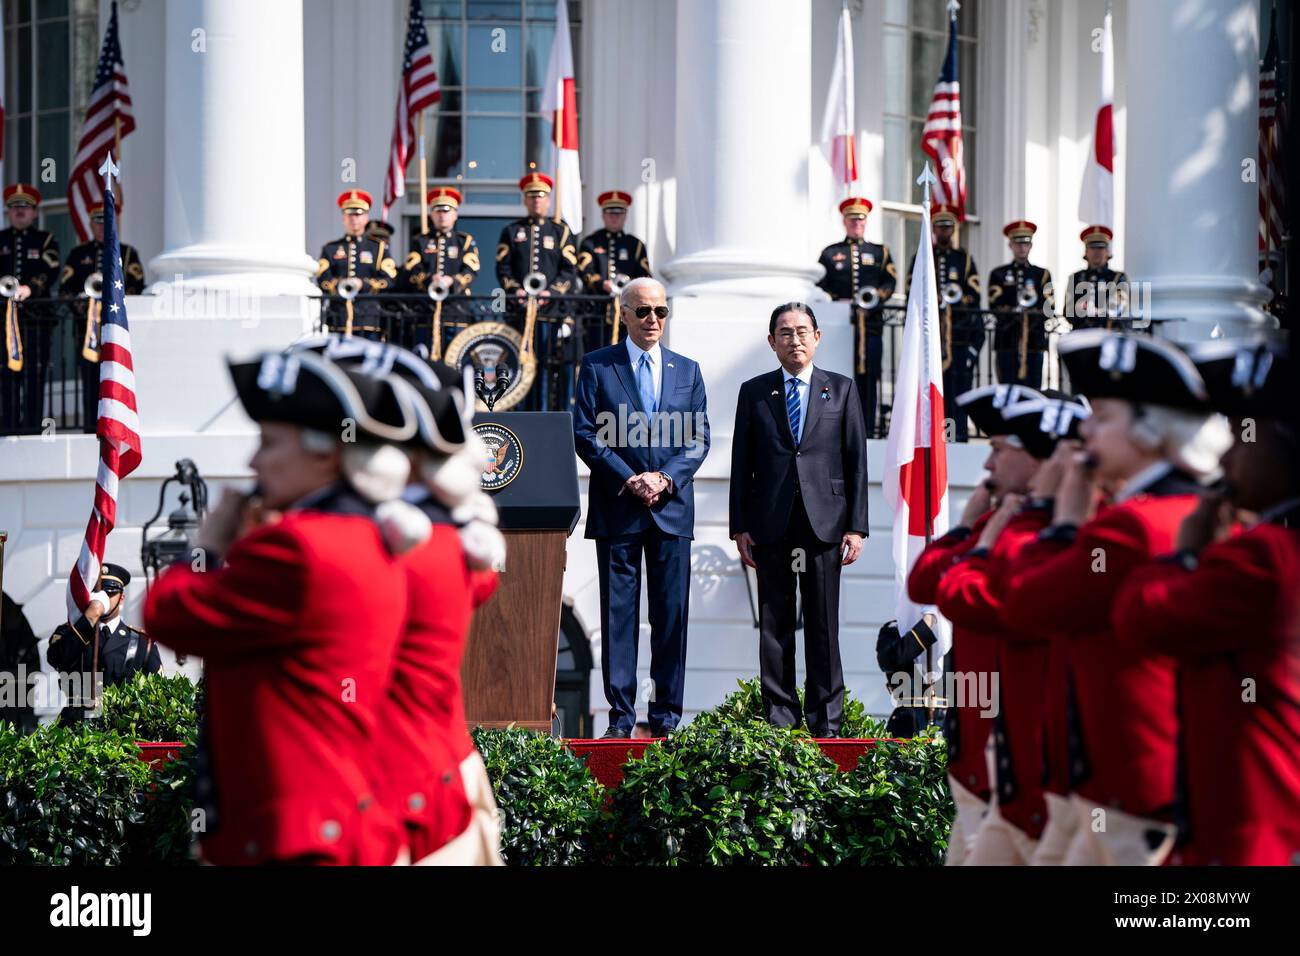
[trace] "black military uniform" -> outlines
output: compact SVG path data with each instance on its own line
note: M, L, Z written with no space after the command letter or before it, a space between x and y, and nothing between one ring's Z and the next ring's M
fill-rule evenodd
M539 273L547 279L546 290L555 295L573 294L580 291L575 240L567 223L548 217L529 216L509 223L501 232L496 255L496 274L501 287L507 294L508 313L519 332L524 330L526 304L515 299L515 292L524 287L524 280L530 273ZM552 320L548 322L538 321L532 346L544 369L553 372L575 368L576 335L562 341L556 331L556 320L571 315L573 306L552 301L539 304L537 315ZM551 193L553 186L551 179L540 173L531 173L520 179L519 188L526 194L536 192ZM530 408L543 408L548 405L549 375L543 374L541 385L527 400ZM559 407L568 408L571 375L558 375Z
M430 348L432 344L432 324L435 311L440 325L440 340L437 355L430 354L436 360L440 358L447 343L471 318L471 311L463 300L468 296L481 267L479 251L474 238L470 233L457 231L453 228L443 232L436 230L418 237L399 274L398 290L407 293L427 293L435 276L446 276L453 280L440 310L419 303L413 310L420 318L410 342ZM427 193L427 203L432 210L441 207L457 209L462 201L461 192L449 187L436 187Z
M1071 274L1064 303L1070 308L1070 322L1073 330L1099 327L1112 328L1117 324L1116 319L1127 312L1128 298L1128 277L1122 272L1111 269L1108 264L1100 268L1087 267ZM1080 235L1086 247L1109 247L1113 232L1106 226L1088 226Z
M59 279L58 294L63 297L79 299L78 326L84 345L78 363L82 381L82 409L83 431L94 433L97 425L99 372L98 356L99 324L98 303L94 312L90 312L90 302L84 291L85 281L93 274L100 271L103 242L94 239L75 247L67 256ZM124 289L125 295L138 295L143 293L145 285L145 273L137 250L131 245L121 244ZM92 223L103 223L102 202L91 206L90 217ZM92 319L96 322L93 339L87 336L87 328ZM84 352L88 349L96 354L95 360L89 360Z
M990 273L988 283L989 309L997 313L994 346L999 383L1027 384L1035 388L1043 387L1045 358L1048 345L1047 316L1053 309L1053 291L1050 271L1026 261L1013 261L996 268ZM1007 225L1002 232L1012 241L1031 240L1037 226L1025 220L1018 220ZM1022 307L1018 302L1023 289L1028 303Z
M585 292L594 295L615 295L604 288L605 281L613 283L619 276L628 281L652 275L643 242L633 235L622 230L614 231L604 227L587 235L579 244L577 267ZM592 320L587 326L586 349L590 351L614 342L614 311L611 304L592 311ZM630 194L617 190L601 193L597 200L603 212L625 212L633 200Z
M27 674L40 672L40 659L37 639L21 607L6 592L2 597L0 612L0 671L12 676L15 681L16 698L9 700L0 699L0 725L7 723L23 733L34 731L38 723L32 706L25 694L27 686L20 678L20 669Z
M161 658L156 645L140 630L125 624L119 612L111 621L102 621L95 627L83 615L71 624L60 625L51 636L47 651L47 661L62 675L89 675L95 672L95 642L98 641L98 671L102 672L103 686L110 687L124 682L138 672L150 674L161 671ZM60 715L61 722L66 724L80 722L92 705L93 688L85 686L83 680L69 680L65 685L72 696ZM123 591L130 580L130 574L121 566L105 563L100 580L100 589L111 597Z
M869 311L852 306L854 326L855 381L858 389L869 437L883 435L882 423L877 420L878 396L881 376L883 320L883 306L893 295L897 280L896 268L886 246L865 240L846 239L825 247L818 260L825 270L825 276L816 284L835 300L854 300L860 290L870 287L878 289L879 303ZM865 198L851 197L840 204L839 208L845 219L866 218L873 205Z
M970 390L984 338L984 324L980 309L980 280L975 262L967 250L951 245L943 248L936 244L932 246L941 317L941 347L943 363L944 396L955 396ZM956 206L936 203L932 216L933 225L949 224L955 227L958 221ZM965 442L968 438L968 421L964 414L957 410L953 414L956 442ZM954 282L960 289L960 298L950 305L945 300L945 289ZM915 263L914 254L907 275L912 274Z
M886 732L890 737L909 738L921 733L931 724L944 727L946 714L946 700L940 696L942 689L937 687L928 689L916 686L915 665L936 642L937 637L923 619L905 634L900 634L896 622L890 621L880 628L876 649L877 662L885 677L895 706L887 721Z
M371 294L392 291L397 283L397 271L388 242L360 236L345 235L323 245L318 261L317 282L323 293L333 296L338 294L340 281L348 277L362 280L361 294ZM386 334L381 322L384 313L377 302L367 301L353 304L353 333L383 340ZM349 190L340 194L337 203L341 210L359 210L368 212L372 204L371 194L363 190ZM346 309L341 303L331 303L328 322L332 330L341 331L346 328Z
M5 362L0 362L0 433L38 432L44 416L44 393L51 353L50 349L56 316L51 307L45 304L21 305L14 300L0 301L0 317L8 327L11 307L13 335L1 334L6 346ZM58 244L52 234L33 225L21 231L11 227L0 230L0 276L12 276L19 284L29 286L33 300L53 296L60 263ZM29 184L17 183L4 188L5 207L24 206L38 207L41 200L39 191ZM18 363L21 342L21 370L12 370L9 365Z

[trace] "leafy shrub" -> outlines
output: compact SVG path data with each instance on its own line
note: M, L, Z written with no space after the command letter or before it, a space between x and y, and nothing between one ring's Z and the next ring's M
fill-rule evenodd
M49 865L116 865L126 861L129 847L145 821L145 793L152 772L140 759L135 742L116 733L100 731L84 726L71 728L55 724L28 735L19 734L4 724L0 731L0 865L28 864Z
M196 700L200 692L199 686L183 675L169 676L137 673L126 682L104 689L102 726L134 740L154 742L191 740L195 735L197 724Z
M730 694L716 707L693 718L690 726L736 726L765 720L762 702L760 681L757 677L746 680L737 680L738 690ZM885 722L871 717L866 713L865 705L845 689L843 720L838 735L840 739L855 738L875 738L886 737ZM803 689L799 687L797 691L801 708L804 700ZM806 723L801 723L800 729L807 731Z
M589 772L584 761L573 754L561 741L546 735L511 727L504 729L475 728L472 737L485 762L502 818L502 855L509 865L559 865L591 862L603 843L601 813L605 790Z
M697 721L648 747L642 759L627 762L621 786L612 792L611 810L613 862L663 864L747 864L786 865L820 861L830 819L824 795L833 789L838 770L805 735L771 727L759 720L738 720L734 700L716 720Z

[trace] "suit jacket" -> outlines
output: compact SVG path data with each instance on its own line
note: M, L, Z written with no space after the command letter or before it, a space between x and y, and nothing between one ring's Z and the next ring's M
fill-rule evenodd
M693 538L694 514L693 477L709 451L710 440L705 386L697 362L661 346L662 378L658 413L653 424L638 441L638 431L646 426L645 413L626 344L621 343L585 354L580 370L574 420L576 452L591 471L585 537L594 538L636 533L655 524L666 533ZM647 471L662 471L673 480L672 490L663 492L657 504L648 509L636 495L621 491L628 477Z
M748 531L758 545L779 542L788 524L797 482L812 529L821 541L836 542L848 531L868 534L866 430L859 397L853 379L814 367L802 441L796 446L786 410L783 371L779 367L742 384L737 403L730 486L730 535Z
M377 724L407 620L407 575L386 551L378 527L360 501L341 493L339 499L288 512L279 522L253 530L233 544L223 566L200 573L182 561L159 576L147 599L145 617L149 632L162 644L204 658L207 696L199 787L212 796L202 847L205 860L222 866L308 859L326 864L386 865L395 858L402 837L389 814L375 801L366 770L377 735L388 732Z

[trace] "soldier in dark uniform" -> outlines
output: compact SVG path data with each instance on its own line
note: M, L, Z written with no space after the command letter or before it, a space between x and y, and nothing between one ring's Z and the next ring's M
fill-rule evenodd
M1112 229L1101 225L1090 225L1083 230L1080 237L1085 246L1084 256L1088 267L1071 274L1065 301L1071 309L1070 322L1074 329L1099 327L1112 328L1116 317L1127 313L1128 295L1128 279L1125 273L1110 269Z
M998 382L1027 384L1035 388L1042 388L1048 339L1046 327L1047 316L1053 309L1052 279L1048 269L1031 264L1028 259L1037 225L1026 220L1017 220L1004 227L1003 233L1008 239L1014 260L991 271L988 284L989 308L998 314L994 344Z
M29 675L40 671L40 657L37 639L20 605L5 592L0 603L0 670L10 675L17 681L15 698L6 701L0 694L0 726L8 723L20 732L26 733L35 730L38 723L31 703L25 694L27 686L19 677L20 669Z
M52 234L34 226L41 195L31 184L17 183L5 188L3 194L10 227L0 231L0 276L11 277L18 283L12 300L0 301L5 327L5 361L0 364L0 431L10 435L20 429L34 431L40 429L44 410L44 388L47 375L55 315L45 306L26 314L16 304L31 298L44 298L53 294L60 263L58 244Z
M886 678L887 686L895 706L886 723L887 736L897 738L911 738L921 733L932 724L943 727L946 717L946 704L941 687L918 687L915 667L919 663L924 666L926 653L938 640L931 627L935 617L925 613L919 622L905 634L901 634L895 622L891 621L879 630L876 648L877 663Z
M99 364L98 351L100 317L97 302L93 309L84 288L87 279L101 268L104 216L102 203L96 203L90 208L91 241L78 245L69 253L60 276L58 295L78 299L82 308L78 310L83 322L80 328L83 344L79 362L82 384L83 431L94 433L96 429L98 409ZM137 250L124 242L121 247L125 295L143 294L145 283L144 269ZM93 360L87 356L93 352Z
M553 181L543 173L526 174L519 182L528 216L510 223L502 230L497 250L497 279L512 301L511 316L518 329L524 331L527 296L524 285L527 275L538 273L546 279L546 287L539 295L538 317L554 319L564 316L569 324L569 334L553 330L551 324L538 321L534 341L525 340L524 347L534 349L546 368L553 373L573 370L573 356L560 353L561 346L568 352L574 339L568 317L572 308L549 302L552 296L577 293L579 284L575 240L567 223L548 218ZM543 374L540 390L527 398L531 408L548 408L551 375ZM556 374L558 391L556 406L568 409L572 374Z
M471 312L465 300L481 266L479 250L471 233L455 231L462 194L452 187L434 187L427 195L434 231L418 238L417 244L408 255L399 276L399 291L411 293L427 293L431 286L438 286L448 291L439 314L440 333L436 350L432 340L432 310L420 305L415 310L421 317L412 342L429 348L431 361L440 361L447 341L470 320Z
M340 282L346 278L361 279L361 293L380 293L393 290L398 274L387 241L365 237L373 197L366 191L353 189L340 194L336 202L342 212L344 236L323 245L318 262L317 282L323 292L331 296L338 295ZM385 338L385 330L379 325L383 312L375 301L353 304L353 332L380 339ZM333 329L342 330L346 328L346 308L331 303L329 323Z
M957 207L947 204L934 204L932 212L933 253L940 305L942 309L941 330L944 393L947 397L962 394L972 389L975 370L984 337L983 317L980 313L980 281L976 264L969 252L953 243L958 217ZM968 437L968 419L960 409L954 409L955 441L964 443ZM908 268L908 276L913 272L915 254ZM954 293L959 297L954 301L949 301Z
M577 266L586 293L611 296L611 304L594 309L586 333L586 350L591 351L613 343L619 332L613 304L617 297L616 286L624 285L630 280L651 275L645 246L638 238L624 231L628 206L633 202L630 193L614 190L599 194L598 201L601 208L604 227L586 236L579 245Z
M840 204L846 235L843 241L827 246L822 252L818 262L825 268L825 275L817 284L834 300L848 300L855 303L852 307L855 333L855 377L869 437L874 437L883 433L876 415L882 360L883 306L893 295L897 279L896 269L887 246L864 240L867 216L873 207L868 199L852 196ZM875 289L877 301L869 310L855 305L859 293L867 289Z
M71 698L59 716L62 723L69 724L80 722L93 705L94 689L86 684L94 673L102 673L103 686L108 687L123 683L138 672L152 674L161 671L161 659L156 645L140 630L125 624L121 616L125 587L130 583L130 574L121 566L106 562L102 567L98 590L107 597L108 604L105 608L94 594L85 612L73 623L60 625L51 636L47 651L47 660L61 675L68 675L66 686ZM95 649L96 641L98 645L97 662Z

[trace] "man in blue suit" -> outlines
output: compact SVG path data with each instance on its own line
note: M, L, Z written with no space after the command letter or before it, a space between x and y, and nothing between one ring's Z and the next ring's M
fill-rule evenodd
M585 537L596 540L601 600L602 672L611 715L607 738L629 738L636 722L636 678L642 557L645 561L651 634L651 680L648 713L652 736L664 736L678 725L682 716L691 553L694 519L693 478L710 448L705 387L698 363L659 345L669 313L664 286L652 278L637 278L621 293L621 314L627 330L626 340L583 356L575 412L576 452L591 470Z

